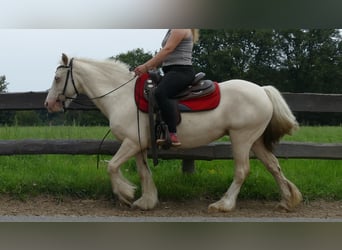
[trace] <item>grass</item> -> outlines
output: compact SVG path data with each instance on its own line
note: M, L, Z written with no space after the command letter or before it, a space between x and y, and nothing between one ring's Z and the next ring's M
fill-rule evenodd
M29 196L44 194L59 196L65 195L84 198L112 197L110 181L106 169L106 164L101 162L99 170L96 166L96 156L64 155L53 155L23 156L0 156L0 193L12 195L24 199ZM151 167L161 200L179 200L209 198L216 199L222 196L229 186L233 178L233 161L224 161L220 160L210 161L196 161L196 171L193 175L181 174L181 160L161 160L158 167ZM297 185L306 200L320 199L337 200L342 200L342 160L319 160L281 159L280 163L286 177ZM0 136L2 140L35 138L46 139L86 139L101 139L107 131L107 127L65 127L0 127ZM273 178L257 160L251 160L251 172L243 186L239 195L239 199L262 199L273 200L279 198L279 191ZM328 143L341 142L342 127L303 127L291 137L285 136L285 140ZM127 178L139 187L139 179L133 159L122 166L122 171ZM110 159L110 156L101 156L102 160ZM137 196L142 192L138 187Z
M93 126L95 127L70 126L44 126L34 127L4 126L0 128L0 136L1 140L20 139L82 139L101 139L105 135L109 128L107 127ZM111 135L107 138L111 139L113 138Z

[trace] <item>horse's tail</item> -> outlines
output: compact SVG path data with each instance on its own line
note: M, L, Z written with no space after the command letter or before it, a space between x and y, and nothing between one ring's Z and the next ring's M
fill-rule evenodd
M271 151L272 151L274 143L278 142L280 138L287 134L291 135L293 131L295 131L299 126L297 122L295 117L291 111L289 107L279 91L275 88L271 86L264 86L263 88L271 101L273 106L273 114L271 120L266 129L263 135L265 147Z

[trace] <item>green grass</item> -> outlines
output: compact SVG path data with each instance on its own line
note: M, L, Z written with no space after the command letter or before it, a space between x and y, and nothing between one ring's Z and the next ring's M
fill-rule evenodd
M64 155L39 155L23 156L0 156L0 193L13 195L22 199L39 194L47 194L57 196L65 195L84 198L112 197L110 181L106 169L106 164L102 161L98 170L96 166L96 156ZM222 196L229 186L233 178L233 161L216 160L212 161L196 161L196 172L191 175L183 174L181 170L181 160L161 160L157 167L153 167L149 159L155 182L157 186L160 200L179 200L209 198L216 199ZM286 177L297 185L306 200L321 199L342 200L342 160L319 160L281 159L280 163ZM107 131L107 127L62 127L0 127L0 136L1 140L34 138L47 139L87 139L101 139ZM257 160L251 160L251 172L243 186L239 195L239 199L262 199L273 200L279 198L279 191L273 178ZM285 140L328 143L341 142L342 136L342 127L303 127L291 137L285 136ZM122 166L122 171L127 178L136 185L140 186L139 179L133 159ZM111 156L101 156L101 160L109 160ZM137 196L142 192L138 187Z
M32 127L4 126L0 128L0 136L1 140L20 139L102 139L105 134L108 131L109 127L97 127L67 126L50 126ZM111 139L113 138L110 134L107 138Z
M285 141L295 141L310 142L331 143L342 143L342 126L337 126L333 127L331 126L327 127L323 126L317 126L313 127L303 126L291 136L286 135L283 139Z
M96 161L95 157L73 156L68 157L55 155L43 155L39 156L1 156L0 161L1 168L0 175L0 192L13 195L20 197L24 197L28 195L37 195L42 193L54 195L70 195L80 197L91 197L95 198L104 195L109 195L111 190L108 176L103 168L96 170Z

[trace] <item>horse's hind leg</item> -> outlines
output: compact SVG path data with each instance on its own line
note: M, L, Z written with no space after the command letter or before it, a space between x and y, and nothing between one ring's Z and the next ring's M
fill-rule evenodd
M252 151L255 153L256 157L260 159L266 167L269 172L273 175L280 189L282 198L280 204L279 202L278 208L284 209L287 211L291 210L302 201L302 196L300 192L296 186L291 182L287 180L282 172L278 161L274 154L267 149L266 148L263 142L263 138L261 136L254 144L252 147Z
M225 194L219 201L209 205L209 212L227 212L231 211L235 208L236 204L236 200L239 193L242 185L245 179L248 175L250 170L249 158L249 154L253 141L253 136L249 136L251 133L237 133L231 132L230 136L232 143L235 168L234 178L228 190Z
M156 187L153 180L151 172L147 164L147 154L146 149L145 151L137 153L136 156L136 161L137 167L141 181L142 192L142 196L138 200L133 203L133 206L137 207L143 210L146 210L154 208L157 205L158 201L158 196Z

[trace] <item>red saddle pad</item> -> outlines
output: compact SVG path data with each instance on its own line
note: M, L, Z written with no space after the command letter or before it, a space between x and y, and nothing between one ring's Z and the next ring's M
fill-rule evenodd
M218 83L215 82L215 91L209 95L201 97L185 100L180 100L178 105L181 112L194 112L205 111L215 109L219 105L220 101L220 89ZM136 80L135 89L135 99L137 107L143 112L148 112L148 102L144 96L144 85L147 79L149 78L148 74L144 74Z

